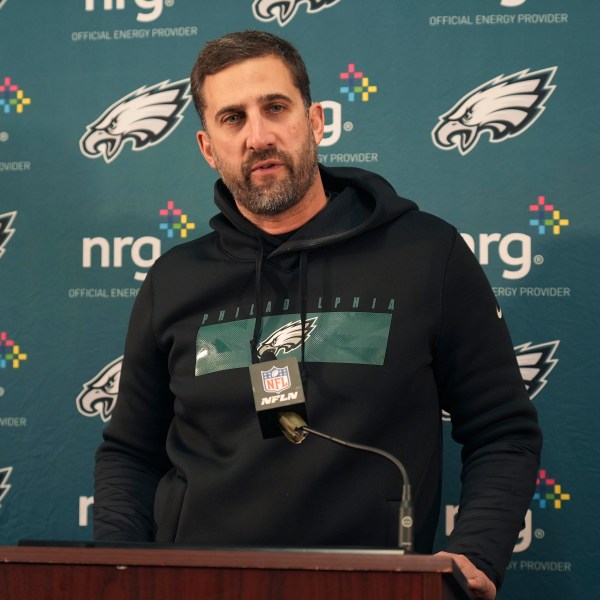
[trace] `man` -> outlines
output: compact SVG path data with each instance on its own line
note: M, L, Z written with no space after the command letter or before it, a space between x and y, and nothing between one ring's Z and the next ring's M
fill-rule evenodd
M413 485L416 552L431 553L440 505L442 432L440 414L443 408L453 416L453 437L463 445L463 484L459 515L448 546L478 598L494 599L533 492L542 441L535 414L519 374L510 337L481 268L454 228L397 196L386 180L360 169L325 169L317 164L317 146L323 136L323 108L310 100L309 82L302 59L290 44L269 33L250 31L227 35L207 44L195 64L191 79L195 102L205 129L197 134L201 153L221 177L214 189L220 214L211 220L214 233L175 248L156 262L136 299L127 338L117 406L96 459L95 532L96 540L173 542L220 546L394 547L402 480L387 463L311 437L298 448L281 437L264 440L254 408L248 366L267 357L293 355L299 359L311 425L334 436L384 449L404 461Z

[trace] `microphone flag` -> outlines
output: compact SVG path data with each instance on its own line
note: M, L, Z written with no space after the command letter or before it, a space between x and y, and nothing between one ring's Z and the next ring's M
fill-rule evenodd
M278 415L283 411L292 411L298 413L308 423L304 392L298 364L295 357L252 364L249 368L255 406L262 434L264 439L281 436L282 432L279 424Z

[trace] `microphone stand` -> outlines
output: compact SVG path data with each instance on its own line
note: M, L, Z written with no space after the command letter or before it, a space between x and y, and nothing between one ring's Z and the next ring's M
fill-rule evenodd
M280 413L279 420L281 428L286 438L298 445L305 439L308 433L345 447L378 455L392 462L400 472L403 479L402 496L399 512L399 524L398 547L406 552L412 552L414 539L413 527L414 519L410 486L408 474L403 464L393 455L383 450L369 446L349 442L320 432L307 426L303 419L295 413Z

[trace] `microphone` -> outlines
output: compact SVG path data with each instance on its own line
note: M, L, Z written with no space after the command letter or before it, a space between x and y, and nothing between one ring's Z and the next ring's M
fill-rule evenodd
M414 538L413 528L414 518L409 477L404 465L393 455L383 450L373 447L354 443L331 436L309 427L303 388L297 361L294 357L286 359L274 360L254 364L249 367L256 410L264 439L276 437L282 433L291 443L300 444L310 434L349 448L381 456L392 462L400 472L403 480L402 495L399 512L398 547L406 552L412 551ZM262 358L270 358L275 354L267 351Z

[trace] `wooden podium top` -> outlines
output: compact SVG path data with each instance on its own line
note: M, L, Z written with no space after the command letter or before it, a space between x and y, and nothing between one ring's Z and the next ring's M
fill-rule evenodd
M408 554L392 550L363 550L272 548L204 549L173 546L136 547L82 545L56 546L36 545L0 546L0 563L71 564L145 566L168 566L277 569L387 571L458 573L457 567L450 558L426 555Z
M163 586L172 593L175 585L182 587L177 598L185 598L185 588L206 590L206 595L193 598L214 598L208 591L213 588L223 591L223 576L234 588L231 598L284 598L271 592L275 586L280 594L289 587L299 592L303 585L309 593L308 598L317 598L317 589L327 589L327 599L360 597L379 598L470 598L465 579L454 562L448 557L407 554L392 550L285 549L267 548L213 549L155 545L142 547L101 546L83 543L63 546L29 545L0 547L0 597L15 599L14 590L24 593L29 591L36 577L47 584L53 581L63 594L66 589L78 590L81 585L87 586L85 595L77 596L89 600L106 597L89 592L90 580L94 580L98 589L111 589L112 598L134 598L132 590L145 589L146 598L162 597L148 595L148 589L155 591ZM436 589L434 596L415 595L416 581L428 579L427 588ZM393 595L375 595L374 589L394 591ZM396 589L405 586L410 595L403 595ZM331 590L345 590L337 597ZM118 586L127 592L121 597ZM354 593L362 587L361 596ZM49 594L43 598L55 598Z

